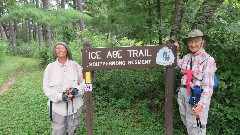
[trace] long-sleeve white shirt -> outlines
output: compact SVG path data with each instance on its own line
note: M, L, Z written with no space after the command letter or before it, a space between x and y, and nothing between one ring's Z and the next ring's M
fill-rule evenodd
M67 60L64 64L59 63L57 59L56 61L49 64L47 66L44 73L43 86L44 93L48 98L48 106L51 100L52 101L53 101L52 107L52 111L53 111L63 116L67 116L66 109L66 101L62 101L62 95L67 89L72 88L76 88L80 91L78 93L73 100L74 113L76 113L79 108L83 105L83 101L82 97L84 94L85 85L85 81L83 80L82 69L80 65L76 62L71 60ZM72 113L72 101L68 101L68 114L71 115Z

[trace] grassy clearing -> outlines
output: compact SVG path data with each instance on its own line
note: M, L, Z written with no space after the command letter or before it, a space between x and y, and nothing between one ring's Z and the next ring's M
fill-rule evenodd
M8 135L13 134L50 134L50 127L45 125L50 125L47 115L48 112L46 106L46 99L43 94L42 89L42 82L43 70L38 68L38 60L28 58L14 57L8 57L5 60L8 66L1 66L2 69L8 73L1 74L1 78L6 77L5 76L9 77L15 70L16 75L20 68L22 71L22 73L16 77L16 82L14 86L7 92L0 96L1 97L0 104L1 104L0 111L0 134L4 134ZM13 65L9 64L13 62Z
M26 59L24 58L15 57L11 56L6 56L3 58L2 65L0 67L0 77L1 75L0 82L0 87L5 83L8 78L12 76L17 73L19 73L15 70L23 70L23 69L26 64L33 64L29 62L26 62ZM34 62L36 61L31 61ZM17 72L14 72L15 71Z

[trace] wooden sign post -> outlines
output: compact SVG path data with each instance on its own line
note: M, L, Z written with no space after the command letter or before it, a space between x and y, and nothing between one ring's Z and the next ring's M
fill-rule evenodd
M173 95L174 73L174 67L176 67L177 59L176 47L172 45L163 46L158 45L158 46L153 45L145 46L131 46L123 47L101 48L92 48L89 43L85 43L82 49L82 62L84 77L86 84L85 91L86 89L86 112L87 118L86 122L87 128L87 135L93 135L93 126L92 121L93 123L92 99L92 75L94 70L118 69L139 68L163 67L166 67L167 76L166 80L165 89L165 134L169 135L173 134L173 119L172 121L173 113L172 107L173 105Z

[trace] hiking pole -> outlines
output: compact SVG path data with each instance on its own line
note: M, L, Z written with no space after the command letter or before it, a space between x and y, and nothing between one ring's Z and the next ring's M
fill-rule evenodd
M66 103L66 115L67 113L66 118L66 135L68 135L68 100Z
M200 120L200 116L198 115L197 114L196 118L198 130L198 134L201 134L199 133L203 131L200 129L202 129L202 125ZM193 98L194 106L195 109L197 107L196 103L195 96L191 97Z
M72 100L72 107L73 119L73 127L75 127L75 119L74 110L73 101L73 97Z
M68 111L68 100L67 98L66 107L66 135L68 135L68 125L69 127L68 122L68 114L69 116ZM66 93L69 97L70 91L69 90L66 90Z

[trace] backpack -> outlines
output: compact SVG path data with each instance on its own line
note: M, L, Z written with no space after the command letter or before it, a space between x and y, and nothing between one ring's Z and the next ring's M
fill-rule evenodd
M218 86L218 80L215 72L214 74L213 86L213 90L215 90ZM205 59L200 65L207 60L209 60L207 59L211 57L209 54L208 58Z
M218 80L215 72L214 74L214 83L213 90L215 90L218 86Z
M213 86L213 90L215 90L218 86L218 80L215 72L214 74ZM209 54L208 58L212 57L210 56ZM204 59L204 61L205 61L205 60Z

